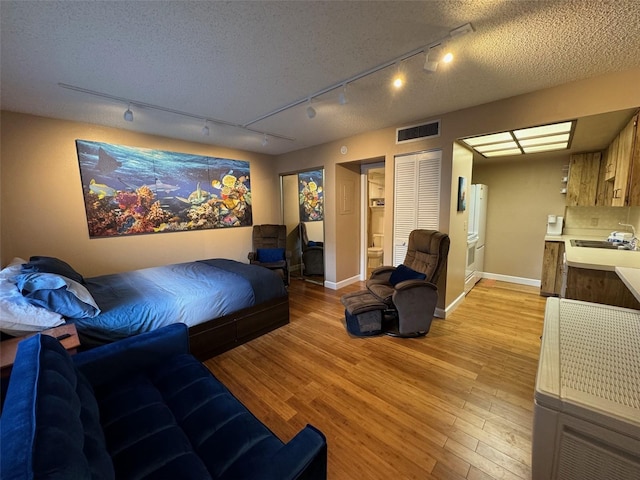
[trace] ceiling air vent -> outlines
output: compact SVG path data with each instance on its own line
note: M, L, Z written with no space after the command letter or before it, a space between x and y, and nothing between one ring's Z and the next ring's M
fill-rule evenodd
M438 137L440 133L440 120L428 123L400 128L396 130L396 142L397 144L415 141L429 138Z

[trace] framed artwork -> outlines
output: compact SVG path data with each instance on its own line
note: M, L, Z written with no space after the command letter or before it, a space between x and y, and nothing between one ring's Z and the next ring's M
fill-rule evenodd
M251 191L249 162L237 160L124 146L76 139L76 145L89 233L90 238L108 237L236 227L252 225Z
M323 169L298 173L299 191L300 217L301 222L323 221L324 217L323 186Z
M461 212L466 210L466 193L467 189L466 184L466 178L461 176L460 176L458 180L458 194L457 207L457 211Z

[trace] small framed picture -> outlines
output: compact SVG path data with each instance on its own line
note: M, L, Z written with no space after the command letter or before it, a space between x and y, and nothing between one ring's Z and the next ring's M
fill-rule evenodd
M467 191L466 183L466 179L467 178L460 176L458 180L458 192L457 211L461 212L466 210L466 189Z

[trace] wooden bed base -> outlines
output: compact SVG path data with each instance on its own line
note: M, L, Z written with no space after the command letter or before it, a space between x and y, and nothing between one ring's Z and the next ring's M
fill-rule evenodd
M289 304L288 295L264 303L240 310L236 312L190 327L189 332L190 350L195 357L202 361L247 342L279 327L289 323Z

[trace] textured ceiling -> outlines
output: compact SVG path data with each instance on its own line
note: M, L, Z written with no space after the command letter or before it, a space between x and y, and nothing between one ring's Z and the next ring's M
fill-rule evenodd
M228 2L131 2L7 1L0 2L1 109L110 126L181 139L267 153L278 154L388 126L401 126L440 114L609 72L640 66L640 0L513 1L509 0L438 1ZM456 56L455 62L433 74L423 72L424 55L416 56L399 65L408 78L405 89L393 93L389 87L395 65L348 85L348 105L339 105L337 89L312 100L318 116L308 119L303 104L254 123L255 119L446 36L451 29L470 22L476 32L451 40L449 46ZM267 146L261 146L263 136L239 128L212 125L209 138L200 134L204 121L133 106L135 122L123 122L124 103L60 88L60 82L126 99L251 127L255 130L290 137L294 141L271 138Z

